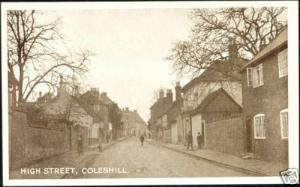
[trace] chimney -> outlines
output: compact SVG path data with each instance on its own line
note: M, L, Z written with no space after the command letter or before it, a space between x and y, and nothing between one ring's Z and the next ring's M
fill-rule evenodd
M163 89L160 89L159 94L159 99L162 99L164 97L164 93Z
M103 92L102 91L101 96L107 97L107 92Z
M92 95L93 98L97 100L99 99L99 89L94 87L92 87L90 91L91 91Z
M40 90L39 94L39 98L43 97L42 96L42 92Z
M173 98L172 89L167 89L167 96L166 96L168 101L171 102L173 101Z
M175 94L176 94L175 97L176 95L175 100L178 101L182 99L181 94L181 88L179 80L177 83L176 81Z
M237 59L238 55L238 50L237 45L235 41L235 39L231 38L229 40L228 48L229 60L231 60L235 61Z
M65 85L67 85L65 81L64 83L63 77L64 76L60 75L60 80L59 87L57 91L58 92L58 96L63 95L65 95L67 92L67 86Z

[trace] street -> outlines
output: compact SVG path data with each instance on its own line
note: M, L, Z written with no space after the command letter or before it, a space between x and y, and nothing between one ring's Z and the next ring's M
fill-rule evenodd
M225 168L220 167L210 163L190 157L186 155L154 145L145 142L143 148L137 138L131 138L118 143L99 154L95 154L85 161L86 163L78 169L78 174L76 175L65 177L68 178L118 178L161 177L214 177L223 176L221 177L230 176L245 176L245 174L241 173ZM83 168L105 168L103 167L118 168L122 172L106 173L100 173L84 174L81 172Z

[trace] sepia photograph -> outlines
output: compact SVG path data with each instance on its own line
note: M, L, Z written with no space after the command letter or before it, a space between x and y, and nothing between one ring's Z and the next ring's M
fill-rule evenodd
M113 184L170 184L215 184L264 183L299 184L299 153L298 64L298 11L293 8L298 2L278 2L274 1L245 3L237 2L172 2L168 3L150 2L137 3L105 2L1 3L1 46L2 114L3 173L5 185L37 185L49 181L48 185Z

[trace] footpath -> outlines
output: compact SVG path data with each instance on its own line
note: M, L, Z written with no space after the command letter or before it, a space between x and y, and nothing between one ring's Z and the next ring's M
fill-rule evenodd
M288 163L272 162L265 161L252 158L247 159L227 154L220 152L215 151L206 149L201 149L187 150L186 146L175 144L161 142L151 139L147 139L146 141L151 144L161 146L177 152L179 152L193 157L200 160L206 161L219 166L227 168L253 176L280 176L279 172L288 169Z
M39 162L37 163L25 166L24 168L41 168L42 170L45 168L78 168L82 166L83 165L87 166L92 164L91 162L97 155L102 153L98 150L98 145L92 145L86 148L85 148L84 152L82 155L78 155L77 151L75 150L69 151ZM45 174L42 172L39 174L21 174L20 170L21 168L10 171L10 178L15 179L55 179L68 178L68 174ZM102 151L121 141L125 140L127 138L120 138L120 139L107 143L103 143L102 146Z

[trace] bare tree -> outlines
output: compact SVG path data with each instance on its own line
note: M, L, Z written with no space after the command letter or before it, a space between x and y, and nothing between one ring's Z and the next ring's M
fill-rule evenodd
M17 90L18 98L18 102L23 102L28 100L38 86L43 85L47 85L51 90L57 83L61 74L66 78L72 78L72 73L81 75L83 73L87 71L86 63L89 61L90 53L88 50L81 50L78 52L71 51L66 49L62 49L63 43L63 38L60 33L58 28L60 19L54 21L49 23L43 23L37 19L40 12L24 10L12 10L7 12L8 54L8 69L18 81Z
M192 73L199 74L201 71L214 67L210 64L228 59L228 46L232 41L235 45L238 53L237 56L241 59L249 60L261 50L266 45L276 37L286 26L286 8L264 8L233 8L211 9L196 9L192 11L191 16L194 22L191 39L177 42L171 51L171 54L166 58L173 63L174 69L180 73ZM284 16L283 20L279 19Z

